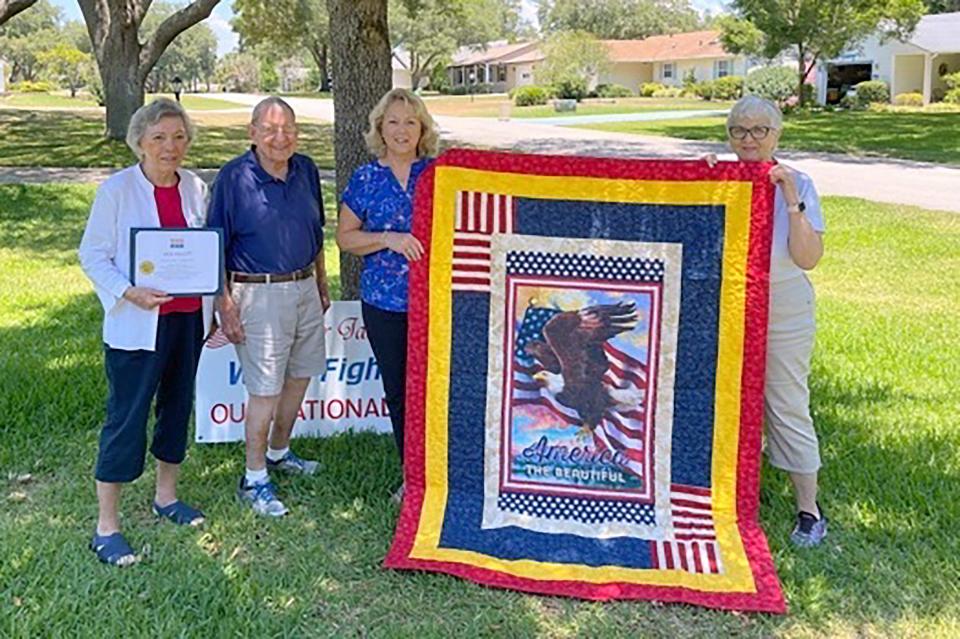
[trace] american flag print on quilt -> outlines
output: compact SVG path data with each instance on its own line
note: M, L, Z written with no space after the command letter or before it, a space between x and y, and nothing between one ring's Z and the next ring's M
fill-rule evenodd
M761 164L601 159L452 150L442 155L420 181L415 198L414 232L426 248L425 258L411 265L405 471L406 493L386 566L448 573L490 586L591 599L649 599L748 611L785 612L785 604L757 511L773 189Z

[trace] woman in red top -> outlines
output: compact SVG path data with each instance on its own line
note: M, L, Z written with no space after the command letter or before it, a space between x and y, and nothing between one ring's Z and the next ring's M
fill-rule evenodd
M184 108L169 99L159 99L139 109L131 120L126 141L141 161L113 175L99 187L80 247L80 264L93 283L104 309L105 366L109 389L106 421L102 429L95 475L100 514L91 546L101 561L122 567L136 562L138 558L120 531L118 508L121 486L142 475L146 450L146 426L151 406L155 402L155 425L150 451L157 460L154 514L179 524L198 525L204 521L203 513L177 499L176 488L181 461L185 458L188 425L193 403L194 380L205 331L205 305L200 297L173 297L154 289L130 284L130 229L138 227L186 228L203 225L206 185L194 174L179 168L195 132Z

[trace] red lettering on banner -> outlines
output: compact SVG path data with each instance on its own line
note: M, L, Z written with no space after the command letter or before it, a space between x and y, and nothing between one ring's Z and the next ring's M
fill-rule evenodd
M361 323L359 318L355 316L351 316L344 319L340 322L337 328L338 333L344 341L348 341L352 339L363 341L367 340L365 327Z
M233 423L242 423L245 418L245 403L239 404L239 409L237 409L237 405L232 403L230 404L219 403L212 406L210 412L210 418L213 423L217 425L221 425L229 421Z

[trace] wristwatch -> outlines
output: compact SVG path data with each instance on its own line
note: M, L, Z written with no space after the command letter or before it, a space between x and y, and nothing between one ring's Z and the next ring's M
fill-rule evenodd
M806 208L804 201L800 200L797 205L788 205L787 208L788 213L801 213L805 212Z

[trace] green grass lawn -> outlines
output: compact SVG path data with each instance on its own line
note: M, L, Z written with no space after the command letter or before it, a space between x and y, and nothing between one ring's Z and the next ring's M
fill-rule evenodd
M125 143L105 140L103 136L103 114L59 111L36 111L0 109L0 166L93 167L122 167L133 163L135 158ZM235 156L243 152L249 144L246 125L237 123L223 124L204 124L200 121L198 125L198 134L186 157L185 166L218 168ZM300 127L300 151L309 155L323 168L333 168L333 134L331 125L302 123Z
M877 156L951 164L960 164L960 112L918 112L898 113L846 112L804 113L790 116L786 119L780 146L786 149L843 153ZM690 139L726 141L724 117L585 125L581 128L649 135L659 135Z
M0 97L0 108L8 107L31 108L29 107L68 109L75 108L96 108L99 104L87 93L81 93L73 98L64 93L13 93ZM245 108L237 103L224 100L197 96L185 92L182 96L182 104L189 110L212 110ZM149 94L146 98L148 102L161 95L173 99L173 94Z
M279 487L294 511L283 521L264 521L235 503L232 494L242 467L242 444L192 446L182 472L181 496L205 509L209 522L199 531L154 522L149 513L152 469L124 493L122 512L127 537L145 556L144 563L123 571L99 565L86 545L97 515L91 475L106 395L100 341L101 309L77 264L76 250L94 190L87 185L0 186L0 498L0 637L141 637L205 636L428 637L955 637L960 635L960 500L960 324L957 320L960 291L960 216L846 198L824 198L828 228L826 256L812 276L818 291L819 333L810 388L824 457L822 501L831 518L831 532L823 548L800 551L787 544L793 508L785 476L764 468L760 512L791 610L786 617L745 615L641 602L602 604L489 589L443 575L385 571L379 566L392 536L397 509L388 499L401 477L391 438L367 434L301 441L298 449L326 464L319 478L283 480ZM335 250L328 245L328 269L336 270Z
M552 105L521 107L513 106L506 95L492 95L458 96L443 96L426 98L425 102L431 114L470 117L500 117L500 104L510 104L510 117L522 119L529 118L562 117L577 115L615 114L679 110L711 110L728 108L732 102L707 102L702 100L681 98L671 99L647 98L621 98L610 100L589 99L578 104L576 112L556 112Z

